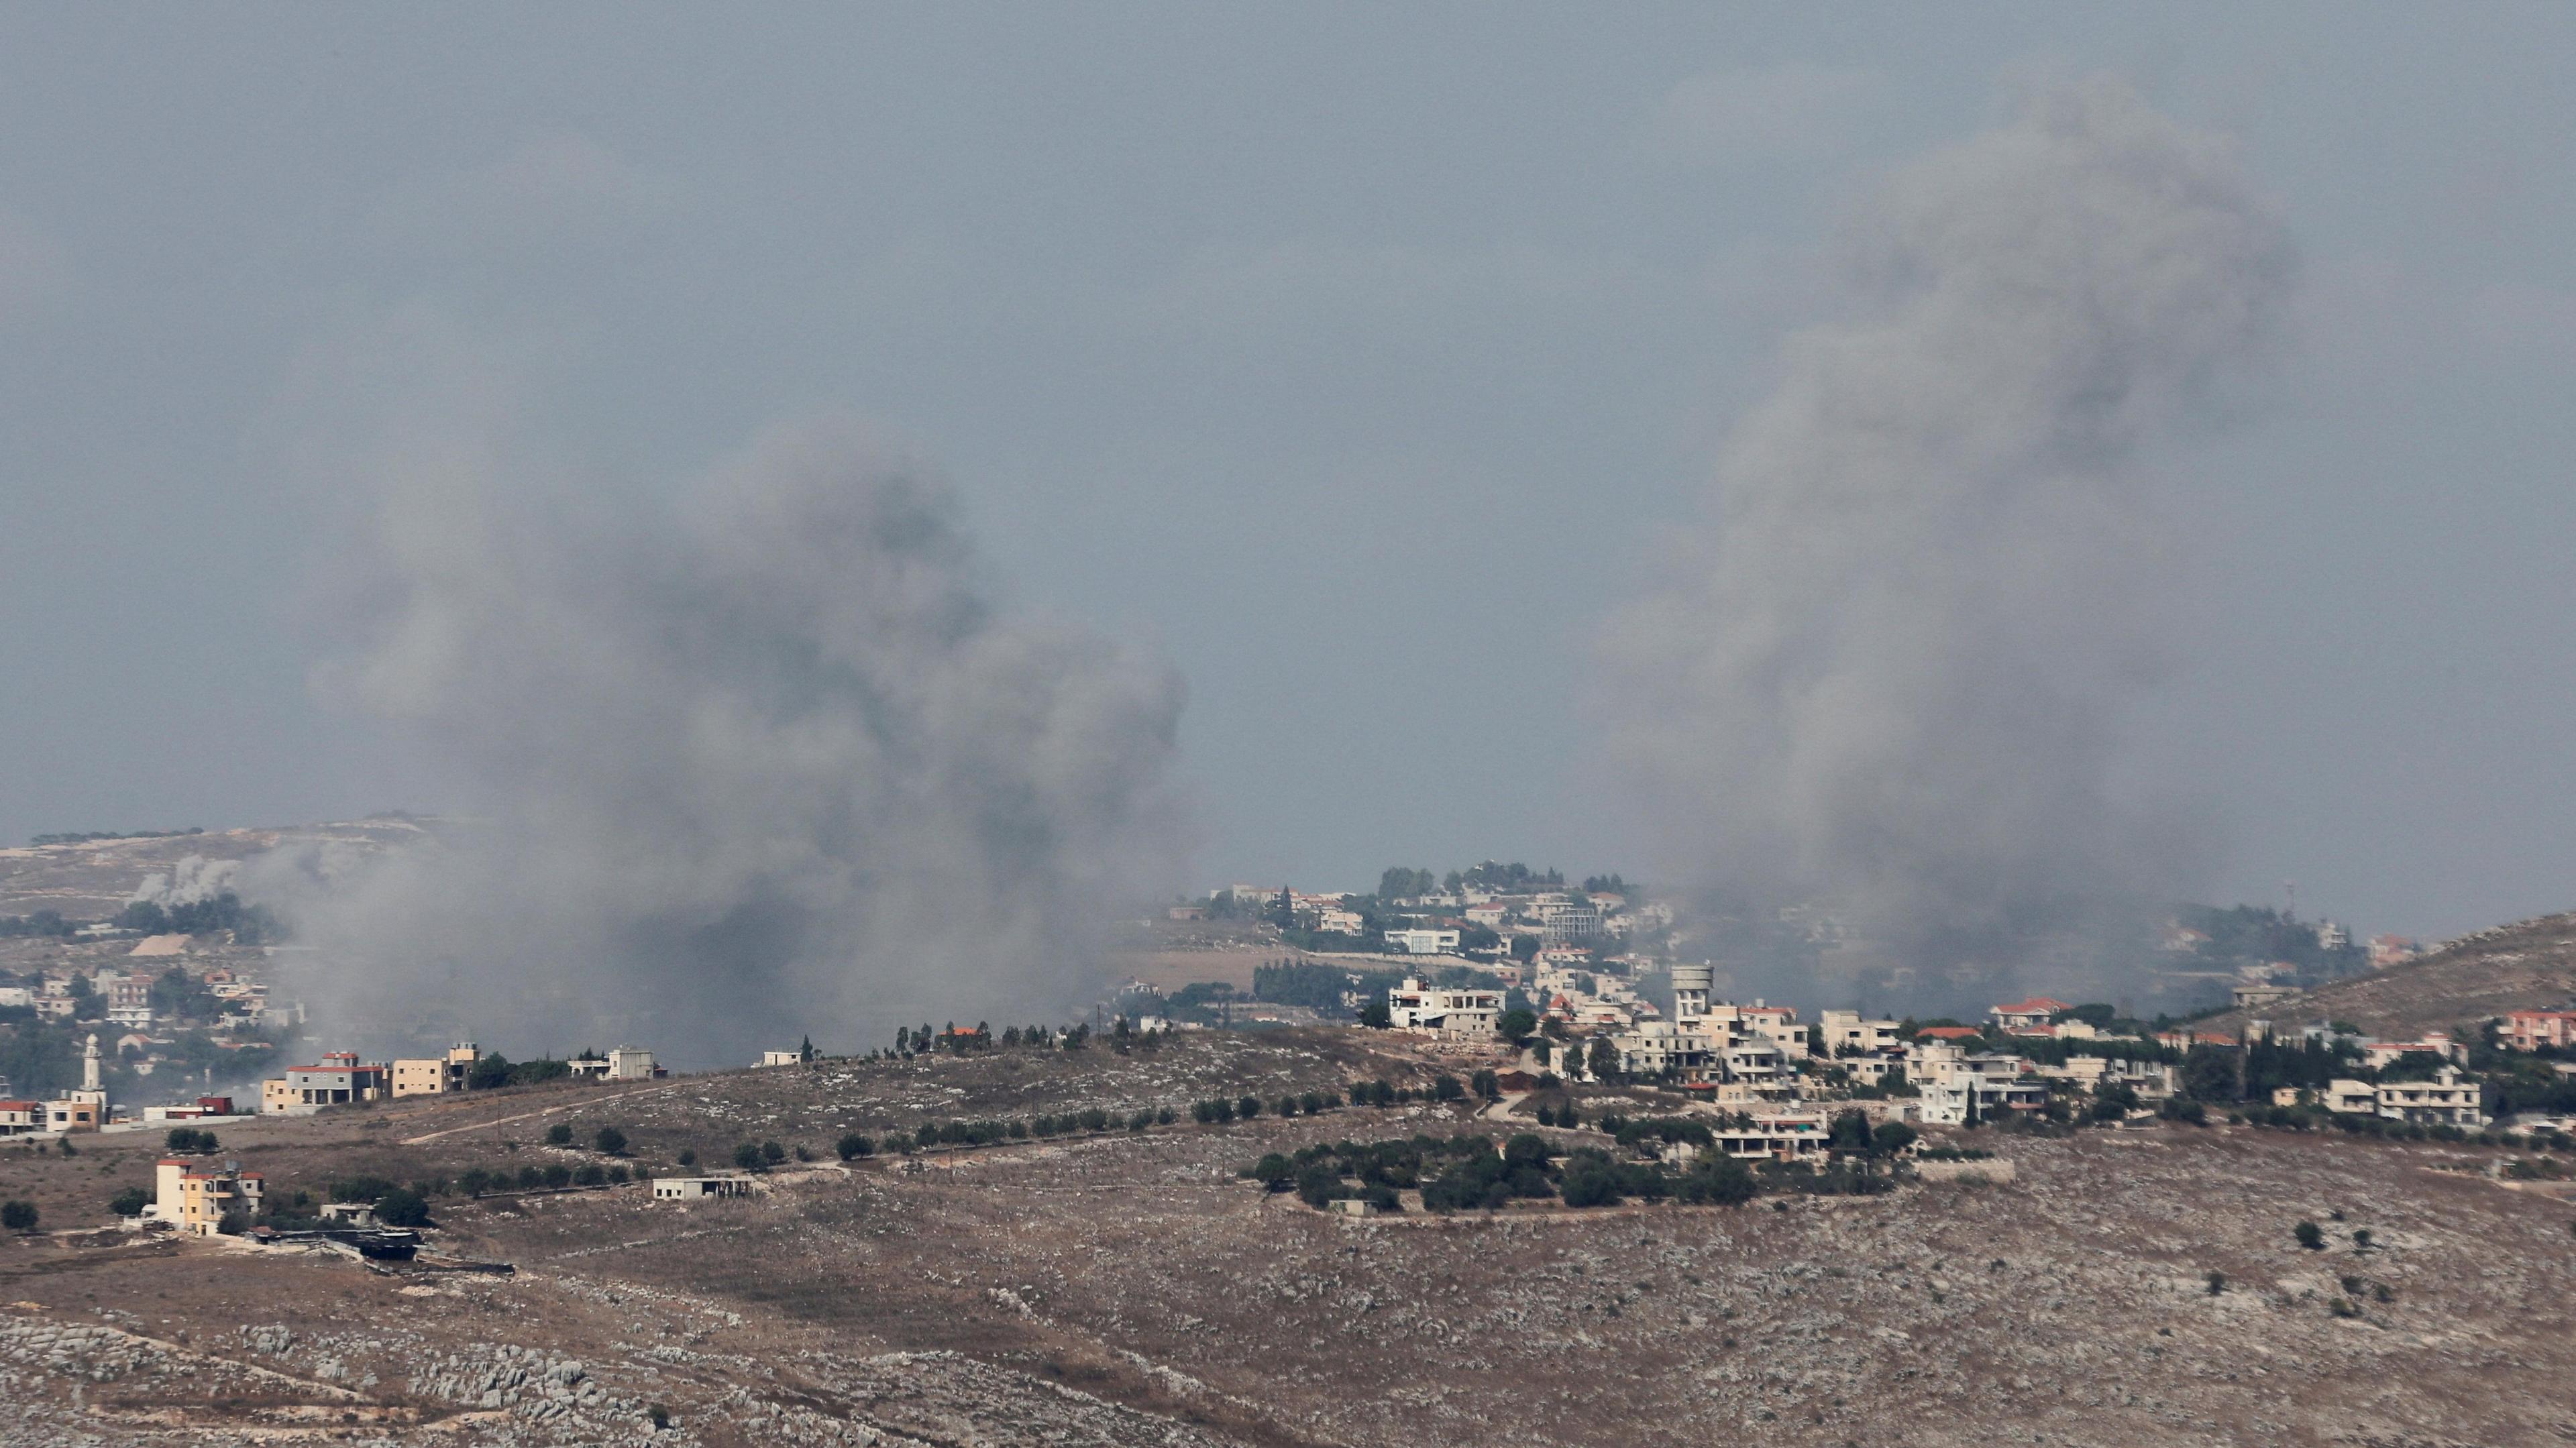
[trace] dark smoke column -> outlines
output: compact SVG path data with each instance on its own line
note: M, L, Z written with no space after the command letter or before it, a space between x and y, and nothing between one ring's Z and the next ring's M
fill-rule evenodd
M857 1047L900 1022L1051 1019L1091 998L1096 925L1113 903L1156 885L1173 822L1167 782L1182 695L1175 676L1085 633L1004 616L988 602L944 485L842 430L815 428L773 436L662 514L601 520L518 501L496 466L432 469L387 486L346 653L323 673L325 690L400 725L455 775L471 812L438 827L438 844L397 855L298 911L322 965L300 984L341 1030L425 1033L433 1020L515 1052L641 1041L683 1065L747 1062L764 1043Z
M1612 753L1662 832L1668 877L1764 906L1815 899L1862 926L1891 959L1940 969L2008 964L2017 939L2078 901L2176 888L2189 843L2125 817L2105 792L2123 707L2152 687L2176 648L2171 557L2155 475L2138 467L2142 448L2207 415L2214 393L2263 353L2285 301L2293 263L2279 225L2238 176L2222 143L2178 129L2117 82L2098 81L2039 95L2015 122L1924 158L1895 175L1857 223L1835 313L1786 340L1776 390L1742 419L1724 447L1706 520L1660 587L1619 618L1609 643Z

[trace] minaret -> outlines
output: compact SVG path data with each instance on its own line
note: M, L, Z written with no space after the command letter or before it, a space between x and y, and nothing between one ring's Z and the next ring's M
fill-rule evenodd
M95 1093L101 1090L101 1077L100 1056L97 1034L91 1033L87 1038L84 1053L84 1077L83 1088L85 1092Z

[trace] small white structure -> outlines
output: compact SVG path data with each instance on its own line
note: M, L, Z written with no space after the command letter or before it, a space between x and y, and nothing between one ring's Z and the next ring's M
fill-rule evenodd
M763 1052L761 1060L756 1064L762 1068L800 1065L805 1060L801 1050L788 1050L782 1051L772 1050Z
M753 1182L745 1175L721 1174L706 1176L662 1178L657 1177L652 1180L653 1198L658 1201L685 1201L750 1196Z
M1460 946L1461 932L1454 930L1430 929L1404 929L1385 931L1386 946L1392 952L1417 955L1429 955L1456 951Z

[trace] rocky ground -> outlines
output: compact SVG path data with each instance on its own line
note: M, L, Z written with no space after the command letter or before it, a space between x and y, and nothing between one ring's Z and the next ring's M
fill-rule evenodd
M512 1276L369 1266L337 1255L85 1231L0 1245L0 1442L801 1443L1620 1443L2507 1444L2570 1440L2576 1207L2492 1180L2483 1149L2167 1126L1986 1141L2015 1163L2011 1184L1929 1183L1874 1198L1764 1198L1745 1208L1522 1209L1491 1218L1334 1220L1237 1176L1261 1152L1340 1137L1515 1128L1428 1106L1053 1140L903 1159L787 1166L749 1201L656 1205L638 1188L439 1202L440 1252L515 1263ZM756 1137L803 1145L938 1117L1181 1103L1226 1087L1263 1093L1414 1069L1349 1034L1198 1037L1151 1055L1048 1056L733 1073L630 1088L535 1089L233 1129L225 1146L290 1188L344 1171L430 1177L489 1162L580 1157L541 1143L547 1124L622 1124L646 1165ZM0 1154L0 1194L43 1200L47 1229L103 1224L96 1202L139 1167L105 1137L70 1159ZM2300 1220L2325 1229L2322 1251L2296 1244Z

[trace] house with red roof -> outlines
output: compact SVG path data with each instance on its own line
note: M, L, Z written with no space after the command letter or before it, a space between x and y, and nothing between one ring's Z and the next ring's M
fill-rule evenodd
M2029 999L1995 1006L1989 1011L1997 1026L2007 1031L2054 1026L2061 1015L2073 1008L2072 1004L2044 997L2034 997Z

